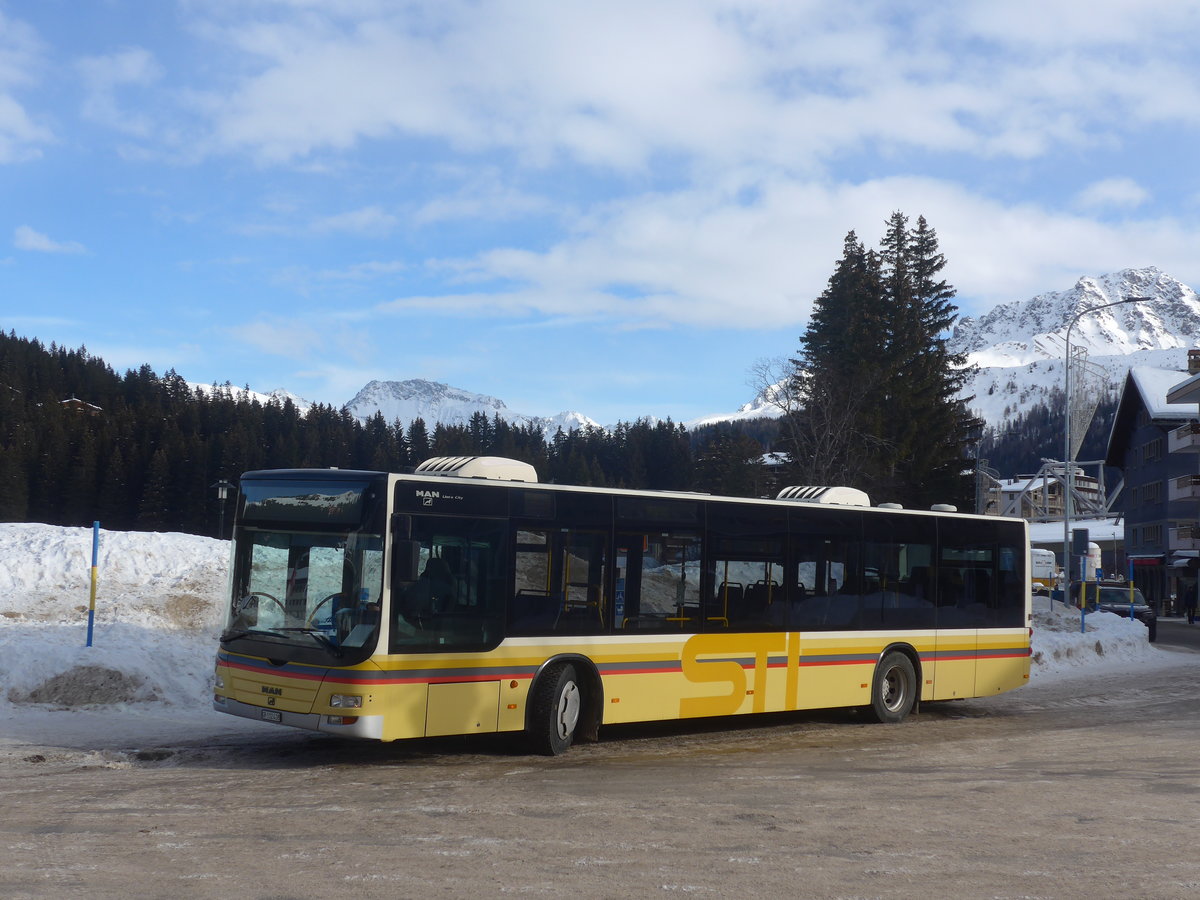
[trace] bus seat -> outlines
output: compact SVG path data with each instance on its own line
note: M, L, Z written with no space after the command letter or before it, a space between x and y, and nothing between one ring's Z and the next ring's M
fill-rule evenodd
M515 596L509 608L509 628L513 634L541 633L549 631L554 627L561 603L547 591L520 589Z

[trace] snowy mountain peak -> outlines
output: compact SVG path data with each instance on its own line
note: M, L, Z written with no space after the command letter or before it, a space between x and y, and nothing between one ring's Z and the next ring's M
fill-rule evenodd
M428 423L465 424L475 412L483 412L490 418L494 413L506 417L509 412L505 403L497 398L469 392L440 383L419 379L400 381L385 381L373 380L363 387L347 405L350 413L365 419L380 411L388 421L398 418L408 423L419 416Z
M1028 300L1002 304L978 319L963 318L954 330L949 346L953 351L966 353L970 362L981 367L1026 365L1040 360L1063 358L1067 328L1075 320L1071 333L1072 346L1085 346L1091 356L1125 355L1144 350L1170 350L1193 346L1200 333L1200 298L1194 290L1152 266L1097 276L1082 276L1070 290L1040 294ZM1147 298L1145 302L1114 306L1091 313L1086 312L1133 296Z
M538 427L551 436L560 428L565 431L588 427L600 427L596 422L577 412L565 411L549 418L518 413L509 409L505 402L495 397L471 392L442 383L419 379L410 379L402 381L385 381L373 380L363 387L346 406L350 413L360 419L370 418L378 412L389 422L397 420L407 424L421 417L431 428L438 423L449 425L467 425L475 413L482 413L490 420L496 415L511 424Z
M1200 345L1200 294L1153 266L1081 278L1069 290L1044 293L1024 301L1002 304L978 319L964 318L955 329L949 343L954 352L966 353L968 361L980 369L963 394L974 397L970 405L987 422L994 426L1040 402L1047 402L1055 389L1062 388L1068 326L1072 348L1085 347L1092 367L1102 380L1096 389L1116 393L1130 367L1139 365L1179 371L1186 371L1186 350ZM1147 298L1142 302L1096 308L1130 298Z
M223 385L213 384L209 385L192 382L186 382L189 388L207 398L211 398L220 394L225 393L236 400L256 401L265 406L273 401L282 405L289 399L302 415L312 406L310 402L284 389L277 389L265 394L240 387L236 387L227 382Z

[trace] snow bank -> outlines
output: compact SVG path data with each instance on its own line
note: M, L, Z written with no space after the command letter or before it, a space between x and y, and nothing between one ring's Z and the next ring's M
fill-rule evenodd
M91 572L92 529L55 527L36 524L0 524L0 699L0 704L35 704L66 708L90 705L153 702L199 708L207 706L228 565L228 542L181 534L100 532L97 599L92 648L85 647Z
M1081 633L1081 611L1043 597L1035 597L1031 680L1103 666L1120 666L1131 662L1146 661L1167 656L1148 642L1148 629L1140 622L1108 612L1088 612L1085 621L1086 631Z
M71 709L101 705L165 706L210 715L210 683L223 609L228 563L228 543L192 535L101 532L94 646L85 648L91 560L92 530L29 524L0 524L0 712L11 714L14 708ZM1107 613L1088 614L1086 633L1080 633L1078 612L1040 598L1035 600L1033 679L1168 656L1147 643L1147 631L1141 624Z

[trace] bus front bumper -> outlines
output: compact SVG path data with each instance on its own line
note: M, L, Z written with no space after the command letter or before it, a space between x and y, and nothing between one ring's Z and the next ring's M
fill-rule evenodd
M336 716L321 714L291 712L283 710L247 704L228 697L214 694L213 709L219 712L273 724L277 724L348 737L381 740L383 732L383 715L362 716Z

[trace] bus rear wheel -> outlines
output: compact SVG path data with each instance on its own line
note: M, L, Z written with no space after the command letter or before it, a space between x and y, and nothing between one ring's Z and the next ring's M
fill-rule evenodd
M539 678L531 703L527 733L531 746L536 752L552 756L562 754L571 746L579 720L583 699L576 670L572 664L561 664L553 667Z
M880 723L898 723L907 717L914 707L917 695L917 679L912 661L905 653L893 651L886 654L876 668L872 689L871 711Z

